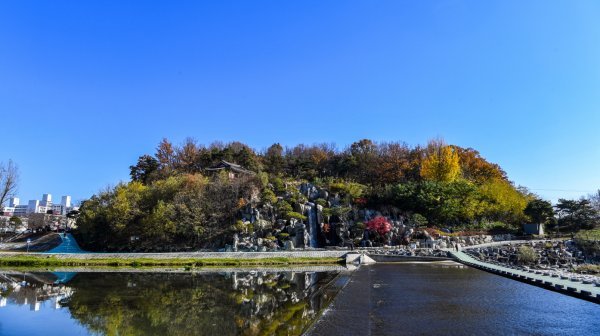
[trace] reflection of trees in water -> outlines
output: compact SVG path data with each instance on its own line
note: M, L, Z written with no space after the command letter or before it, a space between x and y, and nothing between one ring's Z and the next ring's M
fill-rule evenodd
M301 333L309 322L314 318L328 298L322 295L316 282L324 283L330 278L332 274L281 272L283 273L266 273L248 274L232 273L235 292L232 293L239 308L235 321L242 335L277 334L293 335Z
M75 289L67 304L73 316L92 331L109 335L261 335L282 334L287 335L300 334L329 298L319 290L321 284L327 282L335 274L327 273L293 273L238 272L221 274L167 273L80 273L68 284Z
M31 309L36 311L41 308L41 303L51 300L54 302L53 308L57 309L61 307L61 302L73 294L70 287L60 284L54 284L55 276L51 273L0 273L0 306L4 306L8 303L19 305L30 305Z

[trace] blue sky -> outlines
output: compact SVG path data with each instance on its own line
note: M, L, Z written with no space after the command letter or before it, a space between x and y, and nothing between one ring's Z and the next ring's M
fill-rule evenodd
M76 199L85 199L103 187L128 178L128 168L141 154L151 153L164 136L178 143L190 135L202 143L239 140L261 150L276 141L288 146L300 143L335 142L341 148L363 137L381 141L401 140L415 146L437 136L457 145L476 148L486 159L500 164L515 183L526 186L547 199L574 198L600 188L600 2L592 1L121 1L0 1L0 161L14 160L21 169L20 197L24 200L41 197L41 193L70 194Z

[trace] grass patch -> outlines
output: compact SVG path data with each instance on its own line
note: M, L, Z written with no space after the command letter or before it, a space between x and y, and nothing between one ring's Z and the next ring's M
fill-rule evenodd
M584 252L589 256L596 255L600 255L600 229L595 229L591 230L583 230L578 232L575 236L575 241ZM596 259L600 259L600 258L596 257Z
M582 230L578 232L575 236L575 239L581 240L594 241L600 241L600 229L594 229L592 230Z
M100 266L123 267L174 266L189 268L209 266L235 266L286 265L313 265L336 264L342 263L340 258L314 258L302 257L296 258L278 257L258 259L214 258L177 258L165 259L143 258L92 258L88 259L68 258L58 258L51 256L40 256L25 255L21 256L8 256L0 258L0 266L21 266L36 267L59 266Z
M576 268L575 271L579 273L594 274L600 274L600 265L592 264L584 264L586 265L581 265Z

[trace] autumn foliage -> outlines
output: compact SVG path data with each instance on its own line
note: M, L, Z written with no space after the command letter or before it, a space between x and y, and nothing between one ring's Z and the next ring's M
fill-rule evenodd
M131 181L99 193L85 202L81 208L76 234L84 243L84 248L94 250L135 250L154 251L223 246L235 230L240 231L238 223L253 217L249 216L251 209L258 209L265 236L277 237L293 219L307 221L303 208L310 201L322 207L322 244L334 237L339 223L364 221L360 210L366 208L403 216L411 223L420 226L458 227L464 224L479 228L483 223L500 222L516 226L528 219L523 211L531 197L526 190L514 186L499 165L487 161L476 150L447 144L441 139L432 140L425 146L410 146L401 142L377 143L368 139L361 139L342 149L330 144L297 145L288 148L276 143L259 152L240 142L201 144L189 137L177 146L165 138L159 143L154 154L144 154L130 167ZM391 225L384 217L376 217L364 224L371 234L380 238L391 231ZM253 173L233 177L224 171L216 173L212 168L224 161L239 165ZM357 226L352 235L360 235L363 228ZM132 242L131 236L140 237ZM244 224L241 231L249 229Z
M383 236L390 231L392 227L385 217L379 216L377 216L366 223L366 227L371 231L376 231L379 235Z
M421 176L427 180L432 180L440 182L451 182L457 179L461 173L460 166L459 156L452 146L449 146L439 140L437 141L432 141L429 143L426 156L422 163L421 170Z

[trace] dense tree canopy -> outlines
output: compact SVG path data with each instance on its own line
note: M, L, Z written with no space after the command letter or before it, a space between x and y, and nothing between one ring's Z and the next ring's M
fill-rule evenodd
M220 174L209 180L200 174L183 174L156 181L149 185L134 181L101 192L83 203L79 217L77 234L85 248L100 250L155 250L159 248L167 249L167 244L176 249L216 245L222 243L224 234L230 231L235 222L235 215L240 206L240 201L251 202L253 194L259 184L255 177L230 179Z
M536 198L529 201L524 211L524 212L530 219L532 223L547 223L554 218L554 210L551 203L548 201Z
M585 198L582 198L578 200L559 199L556 207L556 211L559 216L559 225L562 226L577 230L582 229L590 229L597 225L599 220L599 211L593 207L591 201Z
M299 145L289 148L276 143L259 153L241 142L222 143L218 142L205 146L188 137L179 147L165 138L160 142L154 155L143 155L130 167L131 181L103 191L84 202L78 222L77 232L86 248L112 250L148 250L208 247L223 244L234 231L263 230L263 224L252 228L240 223L243 214L257 206L271 226L279 220L307 220L303 210L308 197L297 188L303 182L309 182L329 193L316 201L323 209L324 222L347 221L360 208L383 209L392 208L406 217L430 225L447 226L468 224L473 225L496 221L517 225L529 219L538 219L531 194L513 185L499 166L487 161L475 150L447 144L440 140L431 141L426 147L412 147L400 142L377 143L363 138L340 151L332 144ZM207 168L214 167L222 161L237 164L255 173L234 178ZM559 210L571 219L585 217L585 211Z

